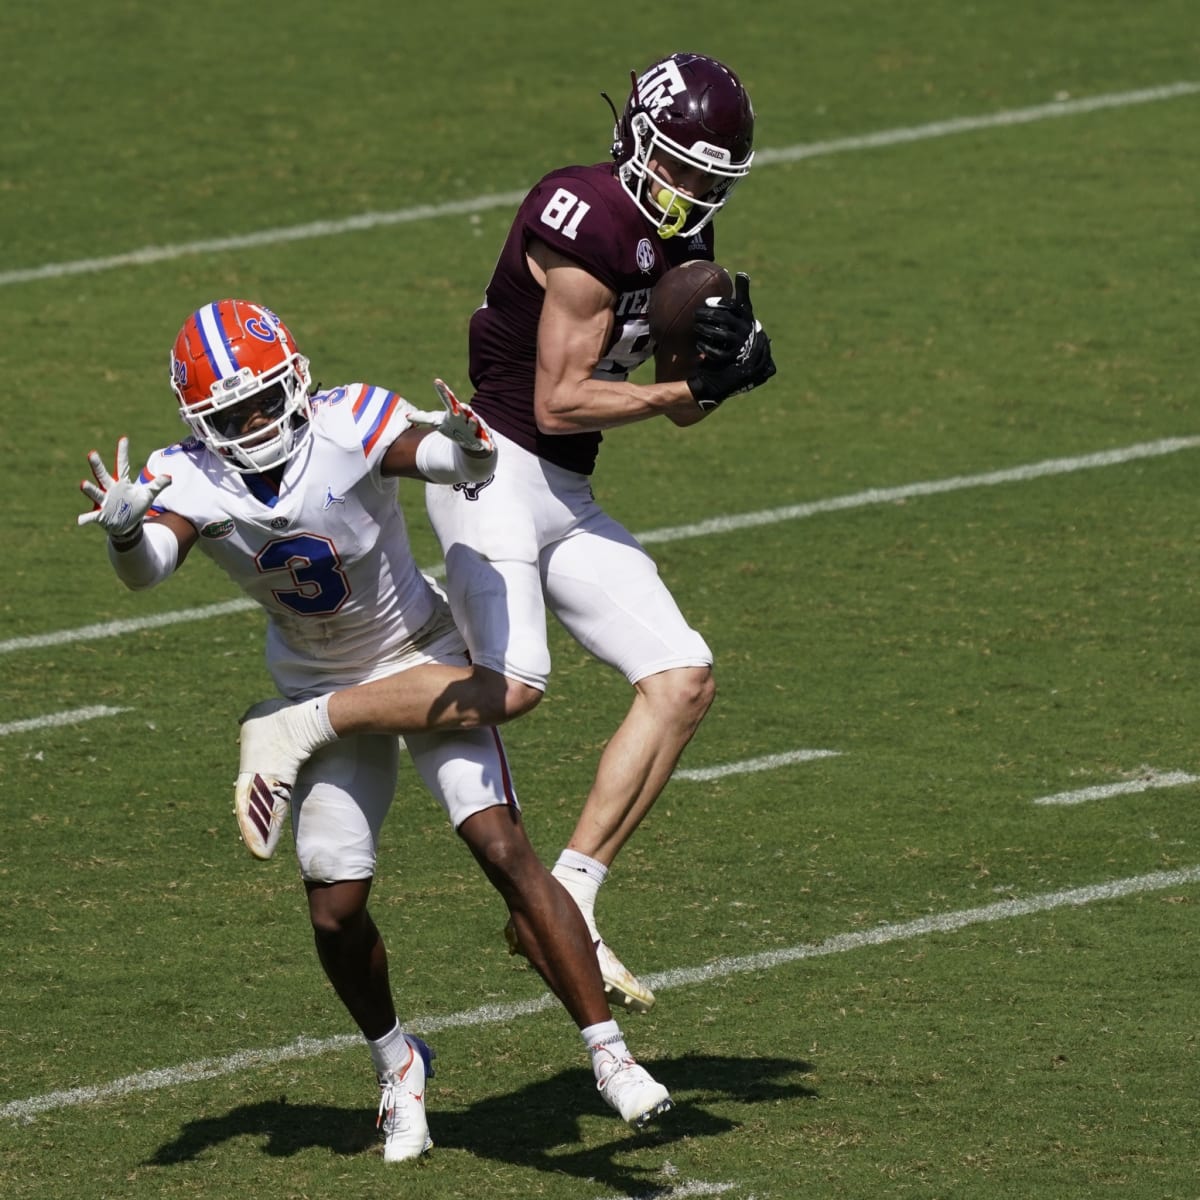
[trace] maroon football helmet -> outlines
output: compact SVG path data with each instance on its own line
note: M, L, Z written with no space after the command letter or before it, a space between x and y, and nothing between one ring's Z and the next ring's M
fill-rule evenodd
M613 153L620 182L664 239L680 233L690 235L703 228L726 201L735 183L749 173L753 158L754 113L749 96L734 72L715 59L692 53L676 53L653 64L633 82L631 93L614 131ZM714 184L704 196L692 197L681 194L648 165L665 153L689 167L701 169L714 177Z

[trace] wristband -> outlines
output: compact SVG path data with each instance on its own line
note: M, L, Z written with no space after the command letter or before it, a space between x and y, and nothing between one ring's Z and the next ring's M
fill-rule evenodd
M109 558L118 577L130 590L143 590L163 581L172 574L178 564L179 544L178 538L170 528L155 521L143 523L141 537L130 545L120 547L110 538L108 542Z
M468 455L458 444L435 432L427 435L418 444L415 455L415 464L420 474L430 482L442 484L451 484L463 482L482 483L495 472L496 450L483 457Z

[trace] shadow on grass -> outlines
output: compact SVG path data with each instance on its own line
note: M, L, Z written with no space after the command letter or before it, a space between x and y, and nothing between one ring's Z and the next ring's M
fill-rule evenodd
M677 1107L646 1131L636 1132L626 1127L597 1094L590 1071L584 1068L568 1070L508 1093L479 1100L462 1109L439 1109L432 1088L428 1112L435 1148L458 1149L484 1159L591 1180L620 1191L648 1187L660 1178L657 1165L646 1170L616 1161L625 1152L670 1144L678 1139L716 1136L738 1128L739 1121L726 1113L730 1102L745 1105L816 1098L817 1093L794 1078L812 1070L806 1062L788 1059L689 1055L652 1063L652 1073L670 1088ZM264 1154L283 1158L312 1147L322 1147L337 1155L357 1155L378 1146L372 1111L290 1102L285 1098L235 1107L224 1115L188 1122L173 1141L162 1145L146 1165L169 1166L191 1161L226 1141L247 1135L265 1138ZM585 1116L611 1116L613 1136L601 1144L583 1146L578 1119Z

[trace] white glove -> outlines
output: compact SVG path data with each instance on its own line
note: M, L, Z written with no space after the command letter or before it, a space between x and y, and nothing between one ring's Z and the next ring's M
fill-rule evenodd
M109 473L95 449L88 453L88 461L96 482L84 481L80 482L80 490L96 505L92 511L77 515L77 523L81 526L96 522L112 537L124 537L139 527L155 499L172 481L170 475L160 475L146 484L130 481L129 473L128 437L121 436L117 442L115 477Z
M493 452L495 445L491 432L481 418L467 405L460 402L449 387L440 379L434 379L434 385L446 411L441 413L414 411L409 414L409 422L414 426L431 428L469 452Z

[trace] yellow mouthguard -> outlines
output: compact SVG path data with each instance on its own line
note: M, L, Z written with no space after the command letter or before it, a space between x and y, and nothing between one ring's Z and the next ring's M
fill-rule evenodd
M683 228L692 207L691 201L662 187L653 197L664 214L663 221L656 230L661 239L667 239L676 235Z

